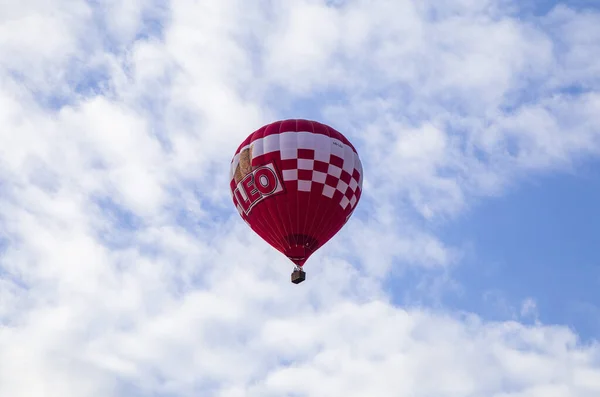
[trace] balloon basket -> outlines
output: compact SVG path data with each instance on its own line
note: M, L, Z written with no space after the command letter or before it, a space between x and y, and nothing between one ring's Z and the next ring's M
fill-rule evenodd
M296 268L292 273L291 275L291 279L292 283L297 284L301 283L301 282L305 281L306 277L306 273L300 268Z

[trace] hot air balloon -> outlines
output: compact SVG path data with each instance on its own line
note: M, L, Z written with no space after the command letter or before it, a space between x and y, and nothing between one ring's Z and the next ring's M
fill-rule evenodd
M305 280L304 264L310 256L332 238L349 220L361 197L363 176L362 164L355 148L344 135L327 125L314 121L299 119L288 119L267 124L252 133L240 144L231 162L230 187L233 202L243 220L264 240L291 260L295 266L292 275L292 282L297 284Z

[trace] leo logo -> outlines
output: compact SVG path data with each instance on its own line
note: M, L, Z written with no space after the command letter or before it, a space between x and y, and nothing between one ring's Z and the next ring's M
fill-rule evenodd
M284 189L275 167L274 163L270 163L263 166L258 167L241 179L234 190L234 195L246 216L249 214L253 207L267 197L283 192Z

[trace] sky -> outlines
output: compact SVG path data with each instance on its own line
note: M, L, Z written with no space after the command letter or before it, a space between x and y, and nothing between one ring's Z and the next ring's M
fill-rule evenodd
M387 396L404 397L594 397L600 395L600 264L597 253L600 239L600 7L595 1L435 0L137 1L25 0L0 4L0 396L97 397ZM291 263L251 231L234 209L228 188L230 159L242 140L265 123L284 118L307 118L327 123L347 136L360 153L365 172L362 198L348 225L306 262L307 282L290 284Z

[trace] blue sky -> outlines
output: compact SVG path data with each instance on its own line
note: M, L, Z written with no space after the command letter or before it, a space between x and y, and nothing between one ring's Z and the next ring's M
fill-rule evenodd
M598 204L600 197L600 162L588 161L578 165L577 172L562 172L539 176L519 183L500 196L479 198L473 207L455 219L430 226L444 242L462 248L460 261L443 275L433 272L425 275L426 285L433 287L440 276L451 282L440 290L434 288L430 297L423 293L422 286L417 284L418 293L407 293L415 288L415 283L423 282L423 275L419 270L391 280L388 287L398 304L425 304L449 309L476 313L491 321L519 320L528 323L539 321L550 324L565 325L574 329L585 343L596 341L600 332L599 314L600 298L597 292L600 284L600 265L595 257L600 233L600 211ZM536 303L534 312L522 313L523 303L532 298Z
M600 285L600 265L596 257L600 227L600 208L600 163L587 162L578 166L576 173L560 173L542 176L523 182L501 197L482 200L468 213L444 227L442 233L447 241L471 246L471 250L453 275L465 290L463 296L448 296L450 305L466 310L473 310L490 319L506 319L518 314L523 300L531 297L536 301L540 322L570 325L586 340L597 339L600 332L597 311L600 306L600 297L597 292ZM487 301L483 298L487 292L494 292L501 301ZM509 304L514 314L506 311Z
M249 2L242 0L106 2L38 1L0 5L0 129L0 396L174 396L232 397L251 396L537 397L556 396L596 397L600 392L600 263L596 256L600 233L600 10L591 2L383 0ZM308 281L296 287L288 280L293 265L248 229L233 207L228 189L229 162L237 146L249 133L272 120L295 117L317 119L343 132L358 149L365 169L364 195L349 224L307 262Z

